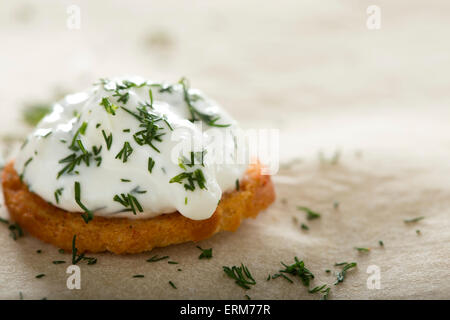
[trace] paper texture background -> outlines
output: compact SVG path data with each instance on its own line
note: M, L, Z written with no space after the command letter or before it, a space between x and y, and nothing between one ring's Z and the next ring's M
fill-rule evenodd
M295 256L303 260L316 277L312 285L331 284L330 299L450 299L450 151L449 46L444 40L450 26L447 18L450 4L444 1L378 1L382 14L382 28L371 32L366 27L366 8L370 3L330 1L320 4L315 1L248 2L228 1L217 5L201 0L183 4L175 1L156 2L144 8L132 3L123 8L113 4L80 2L82 21L81 30L66 29L66 6L45 0L40 6L20 1L0 4L0 35L2 39L0 93L2 152L5 158L11 157L15 145L11 141L24 136L29 130L19 118L23 104L52 99L62 92L81 90L100 77L122 74L139 74L145 77L175 81L182 76L190 77L193 86L201 88L227 108L247 128L280 128L280 171L274 178L278 200L256 219L244 222L237 232L220 234L198 244L204 248L213 248L213 259L199 260L200 251L191 243L157 249L149 253L125 256L97 253L98 263L92 266L81 263L81 290L67 290L65 272L72 256L27 235L16 241L11 240L6 226L0 223L0 298L18 299L21 291L25 299L120 299L244 299L246 294L253 299L319 299L320 295L308 293L297 278L293 285L281 278L267 281L267 276L280 270L280 261L290 264ZM258 283L249 290L240 288L224 274L221 267L241 264L248 266ZM335 286L335 262L358 262L357 269L349 271L343 283ZM369 289L367 268L373 264L380 268L381 289ZM321 219L310 221L295 206L306 206L321 213ZM154 255L167 255L179 265L168 264L166 260L150 264L144 261ZM403 220L420 216L426 218L414 224L406 224ZM353 247L370 247L370 253L359 253ZM333 165L330 160L338 149L341 154ZM53 260L66 260L67 264L53 265ZM307 232L299 227L302 222L310 226ZM3 204L0 216L8 217ZM131 278L136 274L144 274L145 278ZM172 281L179 289L173 289L167 281ZM42 273L47 275L39 280L34 277Z

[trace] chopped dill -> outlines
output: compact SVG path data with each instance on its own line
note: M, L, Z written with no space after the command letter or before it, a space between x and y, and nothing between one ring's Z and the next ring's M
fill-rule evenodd
M342 269L337 275L337 279L334 285L336 285L344 281L345 276L348 270L349 270L356 267L357 265L356 261L351 263L345 263L345 264ZM343 264L338 264L341 265Z
M255 285L256 283L255 279L254 279L249 270L242 262L240 267L234 266L231 267L223 266L223 270L227 276L234 280L237 285L245 289L250 289L250 285Z
M80 206L80 208L84 210L84 213L81 215L84 221L87 223L91 220L93 219L93 212L86 207L81 201L81 190L80 183L77 181L75 181L74 186L75 195L75 199L76 203Z
M307 220L313 220L319 218L320 218L321 215L318 213L306 207L301 206L297 206L297 209L303 211L307 214Z
M197 246L198 249L202 251L203 252L199 255L199 259L203 259L204 258L208 259L212 258L212 248L207 249L203 249L199 246Z
M128 158L131 154L133 152L133 148L130 146L129 142L124 142L124 146L116 156L115 159L119 159L123 161L124 163L127 162Z
M156 254L155 256L153 256L145 261L148 262L155 262L163 260L169 258L169 256L158 257Z

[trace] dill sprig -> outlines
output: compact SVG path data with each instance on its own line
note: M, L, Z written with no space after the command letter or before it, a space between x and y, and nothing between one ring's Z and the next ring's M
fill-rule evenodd
M240 267L234 266L231 267L223 266L223 270L227 276L235 280L235 283L239 286L245 289L250 289L250 285L255 285L256 283L255 279L254 279L249 270L242 262Z
M103 97L100 103L100 105L104 106L105 110L110 114L113 115L117 114L115 112L118 108L119 107L111 103L107 97Z
M193 105L193 101L201 98L197 95L195 96L189 93L189 83L187 79L183 77L177 82L182 86L184 99L188 107L191 117L190 121L193 122L197 120L201 120L210 126L219 127L229 127L231 124L219 124L215 123L220 119L220 116L213 114L207 114L200 111Z
M97 258L91 257L86 257L84 253L78 255L78 250L76 247L76 235L74 235L72 241L72 264L75 265L82 260L86 260L88 265L92 265L97 263Z
M207 249L203 249L199 246L197 246L198 249L202 251L203 252L199 255L199 259L203 259L204 258L208 259L212 258L212 248Z
M341 271L337 275L337 279L334 285L336 285L344 281L345 276L348 270L349 270L356 267L357 265L356 261L351 263L345 263L335 264L336 266L344 264L344 265Z
M186 179L187 181L188 182L183 185L186 190L193 191L195 190L195 183L196 181L200 189L207 189L206 186L206 180L201 169L196 169L195 171L191 172L183 172L177 175L170 180L169 183L178 183L182 184Z
M150 156L148 159L148 169L149 173L152 173L152 170L155 164L155 162Z
M126 211L132 211L135 216L136 214L136 208L139 212L143 212L143 209L141 205L137 199L131 194L130 193L126 194L123 193L119 195L115 195L113 198L114 201L118 202L125 207L129 209L125 210Z
M281 263L285 268L286 269L279 270L279 275L283 276L285 274L291 274L291 275L299 277L302 282L305 286L309 286L311 280L314 279L314 275L311 272L311 271L306 268L304 262L299 260L296 256L295 259L294 257L295 263L290 265L286 265L285 263L281 262Z
M133 152L133 148L130 146L129 142L124 142L124 146L123 147L116 156L115 159L119 159L123 161L124 163L127 162L128 158L132 153Z
M62 190L63 192L64 188L58 188L54 193L55 200L58 205L59 203L59 198L62 194Z
M74 186L75 196L75 200L78 205L84 210L84 213L81 215L84 221L87 223L91 220L93 219L93 212L86 207L81 201L81 187L79 182L77 181L75 181Z
M113 136L112 138L112 133L111 133L107 136L105 131L103 130L102 129L102 134L104 138L107 148L107 150L110 150L111 144L112 146L112 142Z
M424 219L425 217L423 216L419 216L421 217L418 217L410 219L405 219L404 222L407 223L414 223Z
M148 262L157 262L162 260L170 258L168 257L170 256L157 257L159 256L155 255L150 258L145 261Z
M321 217L320 213L318 213L306 207L302 206L297 206L297 209L303 211L307 214L307 220L313 220Z

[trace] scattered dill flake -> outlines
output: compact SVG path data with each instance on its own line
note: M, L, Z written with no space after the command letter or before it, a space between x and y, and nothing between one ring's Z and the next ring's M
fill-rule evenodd
M189 204L188 203L188 199L189 198L185 197L185 205Z
M336 285L344 281L345 276L348 270L349 270L356 267L357 265L356 261L351 263L346 263L343 267L341 271L337 275L337 279L334 285Z
M75 265L82 260L86 260L88 265L93 265L97 263L97 258L91 257L86 257L84 253L78 255L78 250L76 246L76 235L74 235L72 241L72 264Z
M182 269L177 269L177 271L182 271Z
M256 283L248 268L243 264L242 265L242 262L240 267L234 266L231 267L223 266L223 270L228 277L235 280L235 283L239 286L245 289L250 289L250 285L255 285Z
M416 231L417 236L418 235L422 234L421 233L421 232L418 228Z
M177 288L173 282L171 281L168 282L172 288L177 289Z
M130 132L130 129L123 129L123 132L128 133Z
M15 240L16 240L24 235L23 231L20 226L16 223L12 224L10 224L8 228L10 231L10 237L11 237Z
M75 199L76 203L80 206L80 208L84 210L84 213L81 215L84 221L87 223L91 220L93 219L93 212L83 205L81 201L81 190L80 183L77 181L75 181L74 185L75 195Z
M36 249L36 253L40 254L41 252L42 254L42 250L38 249L37 251Z
M311 293L315 293L320 292L325 288L326 288L327 285L325 284L321 286L317 286L312 289L308 289L308 292Z
M152 170L155 164L155 162L150 156L148 159L148 169L149 173L152 173Z
M62 190L63 192L64 188L58 188L54 193L55 200L58 205L59 203L59 198L62 194Z
M195 189L195 183L196 181L201 190L202 189L207 189L205 183L206 185L206 180L201 169L196 169L195 171L191 172L183 172L172 178L169 182L170 183L178 183L182 184L184 180L188 180L187 181L184 185L185 190L194 191Z
M134 278L144 278L145 276L141 274L137 274L132 276Z
M285 279L290 283L291 283L291 284L295 282L293 281L288 277L285 274L281 273L276 273L278 274L274 274L272 277L272 279L277 279L275 278L281 277Z
M271 277L270 273L266 279L266 281L270 281Z
M107 148L107 150L111 150L110 149L112 142L113 136L112 138L112 133L111 133L107 136L105 131L103 130L102 129L102 134L104 138Z
M306 207L301 206L297 206L297 209L303 211L307 214L307 220L313 220L319 218L320 218L321 215L318 213Z
M105 109L109 114L114 115L115 115L115 112L118 108L119 107L111 103L107 97L103 97L100 103L101 106L104 106Z
M411 219L407 219L403 221L406 223L414 223L419 221L425 218L426 217L421 216L419 217L413 218Z
M34 277L38 279L39 279L45 276L45 274L39 274Z
M301 229L305 230L309 230L309 228L306 224L302 223L301 225Z
M23 110L22 115L24 122L30 126L35 126L39 123L42 118L49 114L51 110L51 106L50 105L42 104L37 104L28 106Z
M131 180L127 179L121 179L122 182L131 182Z
M251 300L250 296L246 295L245 296L247 300Z
M163 260L169 258L169 256L158 257L156 254L155 256L153 256L145 261L150 262L155 262Z
M348 262L342 262L338 263L335 263L334 266L342 266L348 264Z
M239 179L236 179L236 183L235 181L236 186L236 190L239 191L240 190L240 186Z
M143 209L137 198L132 195L133 194L128 193L128 194L115 195L113 198L114 201L118 202L124 206L124 207L129 208L128 211L132 211L135 216L137 214L136 209L140 212L143 212ZM141 193L143 192L138 192Z
M133 149L129 143L130 142L124 142L124 145L117 155L116 155L115 159L119 159L123 161L124 163L127 162L129 156L132 154L133 150Z
M320 292L323 293L324 293L322 297L322 300L328 300L329 295L331 288L329 287L324 290Z
M168 261L168 264L180 264L178 262L172 261Z
M96 128L99 128L101 125L101 123L97 123L96 126Z
M327 269L324 271L327 273L331 273L331 270Z
M380 241L378 242L380 246L384 247L382 246L384 246L384 242L382 240L378 240Z
M339 209L339 207L340 203L338 201L334 201L333 203L333 207L335 210Z
M299 261L297 257L294 258L295 262L295 263L291 265L287 265L282 262L281 263L285 268L286 269L279 270L281 276L285 277L285 274L291 274L291 275L299 277L303 284L303 285L308 286L311 280L314 279L314 275L311 272L311 271L306 268L303 261Z
M61 264L67 263L65 262L67 261L57 260L52 262L52 263L56 265Z
M355 250L357 250L359 252L366 253L370 252L370 248L356 247L355 246Z
M198 249L202 251L203 252L199 255L199 259L203 259L204 258L208 259L212 258L212 248L207 249L203 249L199 246L197 246Z

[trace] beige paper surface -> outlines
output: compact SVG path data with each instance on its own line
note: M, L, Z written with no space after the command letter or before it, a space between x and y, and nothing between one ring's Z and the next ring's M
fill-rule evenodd
M80 264L82 290L67 290L65 273L72 256L27 235L13 242L6 227L0 222L0 298L18 299L21 291L25 299L97 299L244 299L246 294L253 299L320 299L320 294L310 294L297 278L293 285L280 278L266 282L267 276L280 270L280 261L290 264L297 255L316 276L311 286L326 284L331 286L330 299L450 299L450 117L448 45L441 40L450 26L444 13L450 10L448 2L435 0L431 6L419 1L379 1L383 19L381 30L369 31L366 26L366 6L357 1L327 3L286 1L261 6L254 2L228 1L219 7L197 0L195 6L177 2L178 10L168 10L166 2L156 2L144 9L107 7L103 2L80 1L85 23L78 32L65 29L65 7L50 7L45 1L41 8L17 1L0 4L1 36L9 45L2 51L0 89L1 135L23 136L28 130L20 120L20 107L26 102L49 99L57 88L70 91L83 88L100 76L131 73L172 80L184 75L226 107L247 128L280 128L280 170L274 178L278 201L254 220L245 221L236 233L222 233L198 244L204 248L213 248L213 259L199 260L200 251L191 243L157 249L145 254L122 256L95 254L97 265ZM258 283L249 290L241 289L223 273L222 266L247 265ZM357 262L359 267L348 272L345 281L335 287L335 262ZM379 266L381 289L368 289L368 266ZM319 219L309 221L295 206L306 206L322 214ZM180 264L168 264L166 260L150 264L144 261L154 255L166 255ZM112 50L117 36L122 40L122 50ZM425 216L417 223L407 224L402 220ZM360 253L353 247L370 247L370 253ZM337 149L341 153L335 164L330 161ZM11 145L3 138L3 155ZM25 42L34 48L33 54L23 48ZM65 260L67 264L53 265L53 260ZM309 231L302 230L299 223L307 223ZM120 21L116 26L106 23L112 19ZM34 277L42 272L47 275L39 280ZM3 204L0 215L8 216ZM145 278L131 278L136 274L144 274ZM165 19L170 12L173 22Z

